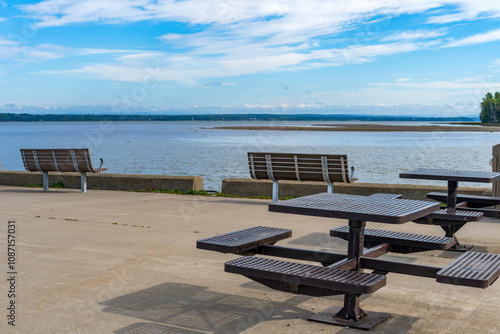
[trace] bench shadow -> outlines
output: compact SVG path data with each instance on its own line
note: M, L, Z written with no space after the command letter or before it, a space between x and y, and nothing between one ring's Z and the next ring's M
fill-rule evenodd
M115 333L122 334L177 333L181 334L202 333L239 333L260 323L271 320L293 319L300 318L307 319L312 313L297 306L308 299L308 297L298 295L290 298L283 302L275 302L262 299L234 295L211 291L207 287L178 283L165 283L153 287L122 296L99 303L105 307L102 311L149 321L155 323L141 322L116 330Z

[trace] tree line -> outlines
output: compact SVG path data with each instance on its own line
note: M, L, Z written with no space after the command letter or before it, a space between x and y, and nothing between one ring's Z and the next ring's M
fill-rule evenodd
M184 115L121 115L89 114L32 114L0 113L0 122L68 122L91 121L254 121L258 120L263 121L473 121L474 119L470 117L433 117L411 116L358 115L344 114L206 114Z
M482 100L480 104L481 109L479 117L482 123L499 123L500 117L500 92L497 92L493 95L492 93L488 92Z

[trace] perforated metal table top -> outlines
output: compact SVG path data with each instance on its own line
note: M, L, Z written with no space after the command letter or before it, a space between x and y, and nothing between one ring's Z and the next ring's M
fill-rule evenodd
M422 168L402 173L400 173L400 178L421 179L433 180L454 181L478 182L481 183L491 183L500 180L500 173L477 171L450 170L438 169L431 169Z
M399 224L414 220L427 215L439 209L440 204L426 201L422 201L402 199L392 199L370 196L365 196L331 193L321 193L269 204L269 211L316 216L344 219Z

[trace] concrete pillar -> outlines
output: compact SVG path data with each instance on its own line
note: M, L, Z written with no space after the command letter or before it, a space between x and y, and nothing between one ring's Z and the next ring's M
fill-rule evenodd
M500 144L496 144L498 145L493 146L492 155L493 153L492 167L492 171L495 172L500 172ZM492 196L499 197L500 195L500 181L493 183L492 194Z

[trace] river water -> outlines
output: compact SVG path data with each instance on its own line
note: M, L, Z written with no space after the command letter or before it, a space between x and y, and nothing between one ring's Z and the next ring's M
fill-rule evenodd
M214 121L186 121L182 122L76 122L0 123L0 156L1 168L5 170L24 170L19 148L89 148L96 168L99 164L99 158L103 158L109 173L177 175L203 176L205 189L220 191L222 180L226 178L249 178L246 152L254 151L341 154L347 154L350 165L355 166L355 177L362 183L446 184L438 181L399 179L398 173L419 167L489 171L492 146L500 143L500 134L487 132L347 132L244 130L225 130L207 129L215 126L250 125L299 125L308 126L322 122L288 122L284 123L257 121L234 122ZM380 124L430 125L430 123L403 122L373 123ZM490 184L464 184L460 185L486 187ZM330 125L336 122L323 122Z

